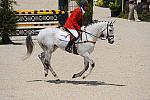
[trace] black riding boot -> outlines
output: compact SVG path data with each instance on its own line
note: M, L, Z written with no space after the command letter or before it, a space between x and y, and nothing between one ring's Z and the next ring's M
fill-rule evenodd
M73 45L74 41L71 40L71 42L70 40L65 49L65 50L69 52L69 53L73 52L71 50L71 46Z
M65 50L69 52L70 54L72 52L71 47L73 44L75 40L76 42L77 38L71 34L72 35L70 40L65 48Z

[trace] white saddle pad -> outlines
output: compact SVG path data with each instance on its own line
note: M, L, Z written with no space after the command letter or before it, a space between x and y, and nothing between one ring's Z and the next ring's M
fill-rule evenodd
M62 40L60 41L69 42L70 41L70 37L69 33L66 32L61 30L61 31L58 36L58 39Z

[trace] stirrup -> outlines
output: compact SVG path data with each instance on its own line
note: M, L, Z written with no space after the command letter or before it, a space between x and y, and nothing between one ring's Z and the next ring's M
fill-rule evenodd
M65 50L70 53L72 52L71 47L66 47Z

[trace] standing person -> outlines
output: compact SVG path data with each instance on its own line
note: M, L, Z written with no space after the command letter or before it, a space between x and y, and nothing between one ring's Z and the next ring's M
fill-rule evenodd
M137 0L129 0L129 10L128 21L131 21L132 19L133 14L134 16L134 20L137 21L141 21L138 19L137 10Z
M65 27L71 32L73 36L72 37L68 43L65 49L66 51L71 52L71 47L75 40L76 41L77 40L81 33L79 30L81 30L81 29L83 22L83 16L86 10L87 12L88 8L88 1L86 0L81 0L81 1L78 8L75 9L67 20L64 26Z

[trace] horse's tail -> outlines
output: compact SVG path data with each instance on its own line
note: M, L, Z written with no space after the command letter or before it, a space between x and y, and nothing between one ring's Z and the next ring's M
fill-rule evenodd
M24 60L28 58L29 56L30 58L30 54L31 55L33 50L34 44L32 40L32 34L30 32L26 38L26 42L27 52L25 57L23 58Z

